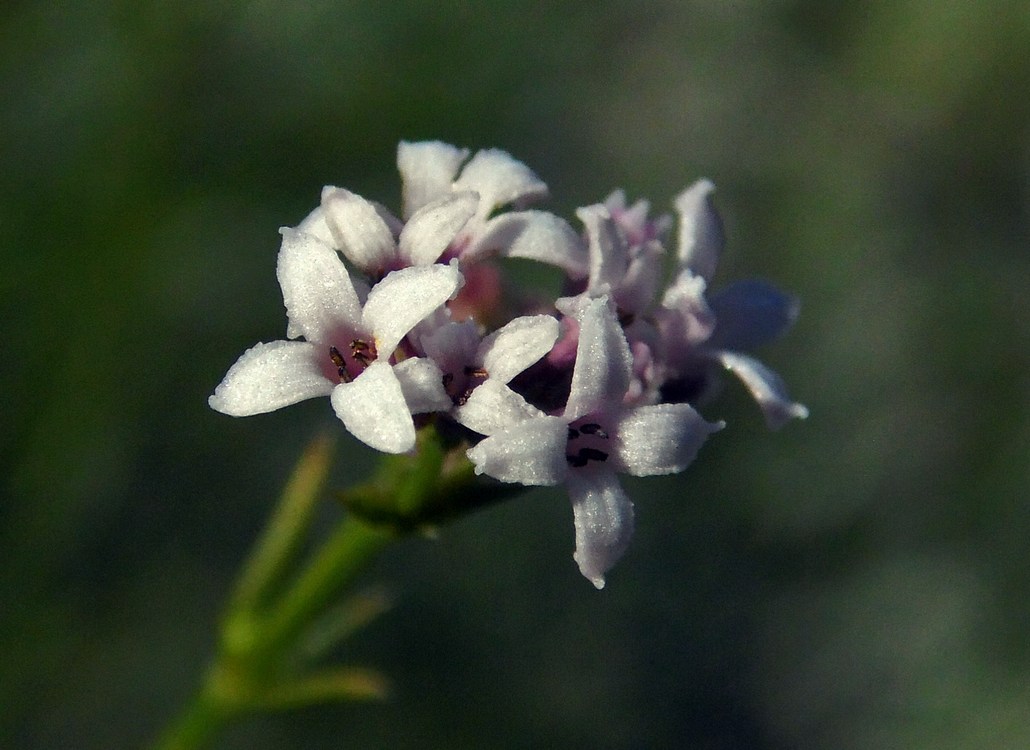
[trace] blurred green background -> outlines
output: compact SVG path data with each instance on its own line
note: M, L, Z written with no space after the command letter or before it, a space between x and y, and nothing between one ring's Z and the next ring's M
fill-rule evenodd
M1030 5L1022 1L829 3L801 0L758 2L210 2L7 2L0 12L0 278L3 495L0 511L0 746L14 748L120 748L146 743L199 682L230 580L304 444L334 420L324 400L241 421L208 410L206 397L244 347L283 336L285 321L274 271L279 226L298 222L330 182L397 206L396 141L428 138L511 151L550 183L553 209L565 215L620 186L666 211L673 195L701 175L715 180L730 242L717 282L764 275L803 298L802 320L787 339L760 353L813 414L773 435L734 383L705 415L730 422L683 476L627 483L639 509L637 539L600 594L576 572L570 507L560 491L538 491L389 550L365 576L393 591L397 606L348 644L339 660L383 669L397 685L392 703L307 710L244 723L222 737L220 748L886 748L1030 748L1030 231ZM341 434L334 483L341 487L370 471L372 454Z

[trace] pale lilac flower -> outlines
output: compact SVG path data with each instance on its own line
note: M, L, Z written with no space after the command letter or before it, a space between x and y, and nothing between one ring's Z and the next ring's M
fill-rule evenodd
M439 265L407 268L389 273L361 298L337 252L316 237L291 229L283 229L277 272L287 310L289 338L304 337L302 341L283 340L256 344L237 360L208 401L212 408L234 417L268 412L316 396L330 396L334 410L351 434L372 447L391 454L409 451L416 444L412 414L450 408L451 402L443 389L441 370L428 358L410 357L394 362L394 354L409 331L456 294L462 282L460 271L451 266Z
M534 485L566 485L572 500L576 532L575 560L584 576L601 589L605 574L625 552L633 533L633 506L615 475L620 472L640 476L681 472L692 460L708 435L723 425L707 423L686 403L629 407L623 402L631 377L631 353L608 297L560 299L559 309L578 320L579 332L570 394L561 415L549 415L530 405L522 396L500 382L486 382L473 391L459 417L463 425L487 437L467 452L477 471L503 481Z
M548 195L547 185L527 167L502 150L492 149L478 151L466 164L470 151L437 141L422 142L401 142L398 148L397 161L403 188L403 216L412 218L427 206L461 192L476 194L477 200L474 212L458 233L447 252L465 265L489 255L532 259L562 268L574 279L586 276L586 254L580 238L564 220L547 212L525 208ZM510 205L514 210L500 211Z
M700 180L674 200L680 219L680 234L677 254L678 274L663 296L661 307L655 315L662 336L666 374L661 390L666 400L696 400L708 388L710 367L717 365L735 374L749 390L759 405L770 428L779 428L792 418L806 418L809 410L801 404L791 401L781 378L769 368L744 352L769 342L786 332L797 318L798 301L765 281L749 280L735 283L710 296L706 296L707 286L714 274L724 243L722 223L710 199L715 186L708 180Z

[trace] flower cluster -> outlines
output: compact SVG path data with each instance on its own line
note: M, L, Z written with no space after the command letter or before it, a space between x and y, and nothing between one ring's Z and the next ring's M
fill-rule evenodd
M283 228L277 271L287 312L287 339L254 345L237 360L208 401L213 409L234 416L264 413L316 396L328 396L336 414L355 438L380 451L400 454L415 449L416 427L432 422L462 433L476 471L506 483L567 486L574 510L577 564L596 587L627 548L633 529L633 506L615 475L648 476L682 471L710 434L724 425L705 421L694 408L710 394L718 369L732 371L752 393L771 428L807 415L805 407L790 400L779 376L745 353L787 331L797 315L796 301L765 282L750 280L707 293L723 244L722 224L711 201L712 183L702 179L677 197L678 243L672 259L666 249L671 217L651 217L645 200L628 206L622 191L576 212L582 232L553 214L527 207L547 196L547 186L527 167L499 149L470 152L439 142L400 143L397 162L403 183L402 216L343 188L325 187L320 204L296 228ZM505 306L499 258L528 258L560 268L566 278L564 297L519 316Z

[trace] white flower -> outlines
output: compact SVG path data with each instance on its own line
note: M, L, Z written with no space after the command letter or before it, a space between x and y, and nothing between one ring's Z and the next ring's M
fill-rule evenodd
M580 329L570 394L561 415L544 414L501 382L486 382L473 391L459 417L462 425L488 436L467 452L477 471L506 482L539 485L566 484L572 501L576 532L575 560L584 576L601 589L605 574L625 552L633 533L633 506L616 477L618 472L641 476L673 473L685 469L709 434L723 425L706 423L687 403L629 407L623 403L632 376L629 346L607 297L560 299L559 309L577 319Z
M409 331L456 294L463 280L455 267L440 265L407 268L389 273L369 291L363 303L342 261L333 249L309 233L284 228L277 272L287 310L289 338L304 337L303 341L284 340L258 344L244 353L230 369L209 400L210 407L234 417L268 412L312 397L329 395L336 413L354 436L376 449L391 453L407 452L415 446L415 433L411 414L450 408L451 403L443 389L440 370L430 359L410 357L393 364L392 357Z
M491 254L532 259L562 268L574 279L586 276L586 253L580 238L564 220L548 212L524 209L528 205L547 196L547 186L527 167L502 150L494 149L480 150L462 167L470 152L438 141L424 142L401 142L398 147L397 162L403 185L403 216L412 218L427 206L457 193L472 193L478 197L474 212L455 238L449 251L464 265ZM517 210L503 212L497 211L510 205Z

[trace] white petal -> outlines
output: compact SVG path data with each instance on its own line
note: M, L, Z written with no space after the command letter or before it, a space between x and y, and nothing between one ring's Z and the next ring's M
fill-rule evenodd
M325 187L322 196L322 204L328 225L336 241L336 245L353 264L367 273L374 274L383 272L395 263L397 256L396 245L391 230L374 204L358 195L341 188Z
M308 214L295 229L299 232L305 233L315 237L330 247L336 248L336 241L327 222L325 211L320 205Z
M522 211L504 213L490 219L462 255L463 260L471 260L493 253L508 257L515 257L538 261L561 268L573 279L586 278L588 267L588 255L586 246L582 239L564 219L543 211Z
M570 421L620 404L629 387L632 362L631 352L625 336L606 297L599 297L584 305L577 316L580 326L578 345L570 392L564 415Z
M373 363L352 382L337 384L331 395L331 403L337 415L354 436L371 447L387 453L403 453L415 448L415 433L413 421L398 380L389 364L377 361Z
M724 233L721 219L710 198L716 186L709 180L703 178L675 198L674 203L680 217L680 235L678 253L679 267L689 269L706 280L712 280L724 243Z
M547 315L518 317L483 339L476 356L476 363L482 365L491 379L506 383L547 354L557 339L560 327L556 319Z
M399 242L400 255L412 265L427 265L436 262L458 232L474 214L479 203L479 196L473 192L461 192L448 195L421 208L410 218L400 235Z
M708 424L690 405L681 403L644 406L629 410L622 414L615 425L612 446L611 466L617 471L639 476L667 474L682 471L692 462L708 435L722 428L724 423Z
M631 260L619 287L614 294L619 309L638 316L647 312L654 306L659 280L663 271L664 249L658 241L649 241L642 245Z
M392 367L399 382L409 410L412 414L416 414L437 411L449 411L453 404L444 389L442 381L443 375L439 367L430 359L413 357L405 360Z
M693 357L694 348L708 339L716 325L716 320L705 299L706 284L703 278L688 270L683 270L664 295L661 309L656 313L663 338L668 348L667 356L674 367L681 366L687 358Z
M716 325L708 344L714 348L748 351L771 341L786 332L797 319L799 312L799 303L797 299L784 293L771 284L757 279L736 282L722 289L711 297L710 304L716 318Z
M543 412L530 405L524 398L499 381L488 379L473 390L465 404L458 407L456 411L456 419L467 428L484 435L492 435L531 418L544 416Z
M326 378L317 364L319 348L312 343L296 341L275 341L268 343L260 343L245 352L230 369L208 401L212 409L231 416L246 416L269 412L313 397L329 395L335 384Z
M593 295L609 293L620 285L626 272L629 261L628 249L619 234L607 208L602 205L594 205L577 209L576 214L584 225L588 240L589 258L589 276L588 289Z
M558 417L539 416L509 427L483 440L467 452L478 474L486 474L504 482L551 486L559 483L567 476L568 468L565 452L568 428L566 422Z
M802 404L790 401L784 382L776 373L754 358L739 353L727 351L717 351L711 355L728 370L734 373L752 393L762 410L769 428L774 429L781 427L792 418L805 419L809 413L807 408Z
M437 141L419 142L402 142L398 145L397 164L402 180L403 206L403 214L405 218L411 217L418 209L450 192L452 184L462 163L468 158L470 151Z
M346 268L336 252L314 236L287 228L280 229L283 238L277 262L277 275L281 287L289 321L288 336L293 338L302 334L309 342L326 343L334 333L342 328L352 330L361 323L361 311L357 295Z
M432 265L405 268L390 273L371 289L363 310L364 327L374 334L379 356L385 358L391 355L403 337L417 324L455 295L462 282L461 274L455 267L442 265Z
M634 529L633 505L625 493L613 472L595 468L588 471L570 470L567 484L573 507L576 536L576 549L574 556L582 574L600 590L605 584L604 574L614 566L628 548Z
M492 210L505 205L514 203L521 207L533 200L546 197L548 192L547 186L526 166L502 150L494 149L480 150L465 167L454 184L455 189L476 191L480 195L482 203L481 215L484 219Z

